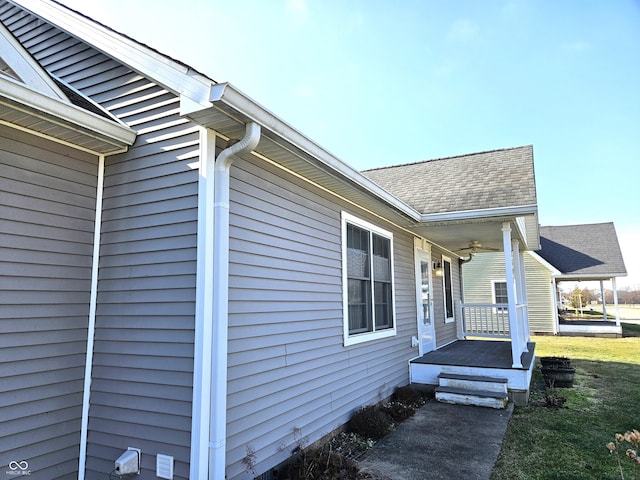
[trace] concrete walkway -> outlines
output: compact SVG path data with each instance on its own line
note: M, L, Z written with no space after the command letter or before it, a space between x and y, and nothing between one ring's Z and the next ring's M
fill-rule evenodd
M417 411L415 416L407 420L372 448L359 463L363 470L382 480L435 480L445 479L488 480L500 450L509 419L513 410L511 403L506 410L447 404L431 400Z

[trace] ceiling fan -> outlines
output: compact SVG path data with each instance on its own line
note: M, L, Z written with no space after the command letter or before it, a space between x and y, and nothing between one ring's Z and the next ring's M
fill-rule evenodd
M475 240L470 242L469 243L469 247L463 248L454 251L457 252L465 252L471 254L475 254L481 252L496 252L500 250L496 248L487 247L483 247L479 240Z

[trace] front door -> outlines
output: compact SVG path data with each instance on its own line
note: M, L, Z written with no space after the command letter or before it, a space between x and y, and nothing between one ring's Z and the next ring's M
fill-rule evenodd
M433 321L433 299L431 284L431 263L430 254L423 250L418 249L416 252L416 271L418 323L419 349L420 356L435 349L435 333Z

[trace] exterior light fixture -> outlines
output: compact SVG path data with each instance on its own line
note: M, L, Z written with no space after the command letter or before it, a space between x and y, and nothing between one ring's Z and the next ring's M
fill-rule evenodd
M433 267L434 275L437 277L442 277L443 275L443 270L440 262L433 262Z

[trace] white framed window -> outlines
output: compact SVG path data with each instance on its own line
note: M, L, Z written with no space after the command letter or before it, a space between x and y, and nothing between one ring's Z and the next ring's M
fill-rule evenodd
M344 333L344 346L396 335L393 264L393 233L372 224L342 211L342 254Z
M443 287L443 294L445 318L445 323L450 323L454 321L454 307L453 288L452 267L452 263L449 257L442 256L442 267L443 273L442 277Z
M492 282L493 286L492 290L493 298L493 303L498 304L508 304L508 298L507 285L506 281L493 280Z

